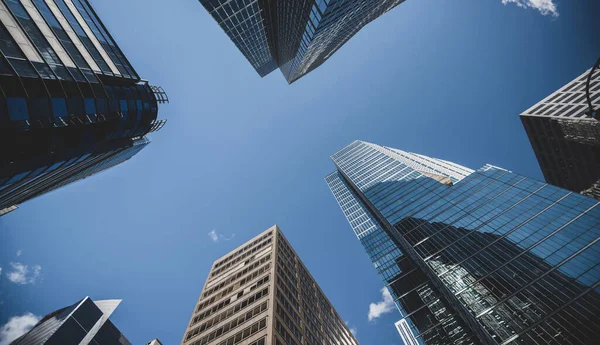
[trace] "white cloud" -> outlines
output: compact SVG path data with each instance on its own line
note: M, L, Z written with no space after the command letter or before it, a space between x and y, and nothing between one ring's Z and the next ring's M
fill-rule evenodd
M354 336L355 337L357 336L357 332L358 332L356 327L355 326L353 327L350 326L348 321L345 321L345 324L348 326L350 331Z
M17 316L13 317L4 325L0 327L0 345L8 345L14 340L27 332L40 321L41 318L31 313L27 313L22 316Z
M216 230L212 229L208 234L208 235L213 242L217 243L221 240L228 241L234 238L235 238L235 233L228 237L227 237L222 234L217 233Z
M369 306L368 321L372 321L378 318L383 314L393 312L395 305L393 299L387 288L382 288L381 291L382 297L382 301L375 303L371 303Z
M18 251L17 249L16 255L17 257L21 255L22 254L22 250L20 248Z
M554 17L558 17L559 15L556 4L551 0L501 0L504 5L511 3L513 3L520 7L525 8L531 8L536 9L543 15L550 15Z
M41 265L36 265L32 266L30 270L28 266L18 262L11 262L10 265L13 270L6 273L7 278L12 282L18 284L34 284L41 274Z
M215 230L213 230L209 232L208 235L211 239L213 242L217 242L219 241L219 237Z

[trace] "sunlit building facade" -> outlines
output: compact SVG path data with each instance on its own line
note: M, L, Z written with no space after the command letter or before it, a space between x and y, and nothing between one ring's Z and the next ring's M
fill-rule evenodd
M528 136L545 179L548 183L595 198L600 200L600 119L594 118L590 115L586 94L586 83L590 70L581 75L522 113L520 117ZM600 70L596 70L590 84L590 99L595 110L600 108Z
M279 67L288 83L292 83L322 64L367 24L393 8L404 0L319 0L297 1L263 0L244 1L238 0L200 0L201 3L221 27L261 77L266 75Z
M325 178L347 219L395 301L402 318L396 325L405 342L424 344L590 344L600 338L600 203L596 200L489 165L475 171L454 163L360 141L355 141L331 156L338 169Z
M278 227L274 226L217 260L213 265L191 318L182 341L182 345L313 345L322 344L359 345L342 319L328 300Z
M0 201L37 186L40 179L46 179L58 169L73 167L108 147L113 150L120 146L126 150L133 142L162 127L164 120L157 120L158 104L168 101L161 88L151 86L138 75L87 0L8 0L0 3L0 101L0 192Z

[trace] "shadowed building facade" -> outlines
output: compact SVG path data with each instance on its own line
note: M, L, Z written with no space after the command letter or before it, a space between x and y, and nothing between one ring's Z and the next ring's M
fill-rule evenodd
M405 344L592 344L600 337L600 204L596 200L489 165L475 171L450 162L364 142L356 141L331 156L338 170L325 178L350 224L396 303L402 318L396 325Z
M168 101L162 89L148 85L136 72L90 5L87 0L7 0L0 3L0 145L0 210L5 210L29 198L26 192L55 189L49 183L56 180L53 176L59 172L80 171L83 165L87 168L98 163L99 156L106 156L108 152L128 150L148 134L162 127L164 120L158 120L158 103ZM63 175L59 180L64 181L69 176Z
M281 232L276 225L259 235L218 260L213 265L182 340L182 345L283 345L324 344L359 345L342 319L337 313Z
M590 71L587 71L535 105L523 112L520 117L528 136L545 179L548 183L595 198L600 200L600 120L596 119L589 115L589 106L586 99L586 81ZM590 84L590 98L595 109L600 109L600 70L596 70Z
M221 27L262 78L279 67L285 78L290 84L321 65L367 24L390 10L404 0L300 0L296 1L264 0L243 1L239 0L200 0L201 3Z
M10 345L132 345L109 319L111 315L122 300L112 300L92 301L88 296L82 300L70 306L58 310L45 316L28 332L13 341Z

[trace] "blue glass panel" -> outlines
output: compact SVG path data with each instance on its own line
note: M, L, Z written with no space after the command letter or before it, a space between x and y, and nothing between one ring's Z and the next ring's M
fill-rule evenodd
M25 98L21 98L7 97L7 103L9 118L14 121L21 120L29 120L29 114L27 104Z
M90 115L95 114L97 113L95 104L94 99L90 98L85 98L84 101L86 114Z
M52 98L52 108L54 116L55 117L64 117L68 116L67 107L66 102L64 98Z

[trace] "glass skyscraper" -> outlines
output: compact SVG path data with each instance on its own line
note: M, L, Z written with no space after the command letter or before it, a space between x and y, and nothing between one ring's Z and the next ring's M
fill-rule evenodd
M79 173L82 167L88 168L97 164L100 156L106 157L107 153L127 150L149 133L161 129L165 120L157 120L158 104L169 101L161 88L152 86L140 78L87 0L0 0L0 206L0 214L5 213L19 203L35 196L43 189L52 190L59 174L61 183L69 178L68 173Z
M522 113L520 117L528 136L545 179L549 183L592 197L600 199L600 120L589 115L589 106L586 98L586 81L590 71L584 73L544 99ZM596 70L590 84L590 99L595 109L600 109L600 70Z
M53 312L45 316L28 332L11 342L11 345L132 345L109 319L122 300L108 300L94 301L87 297L72 305Z
M253 0L249 1L235 0L200 0L201 3L223 29L261 77L267 75L278 67L290 84L321 65L342 46L367 24L393 8L404 0L300 0L292 1L270 0Z
M13 210L19 205L36 197L66 185L86 178L127 161L137 154L150 143L149 139L144 137L136 139L125 139L116 141L112 141L91 153L75 159L73 164L65 164L48 168L45 173L25 183L18 184L18 186L0 191L0 210L6 210L4 213L0 212L0 216Z
M402 318L396 325L406 344L436 344L594 344L600 337L600 203L596 200L488 164L475 171L454 163L360 141L355 141L331 156L338 169L325 178L356 235L366 250L376 269L395 301Z

